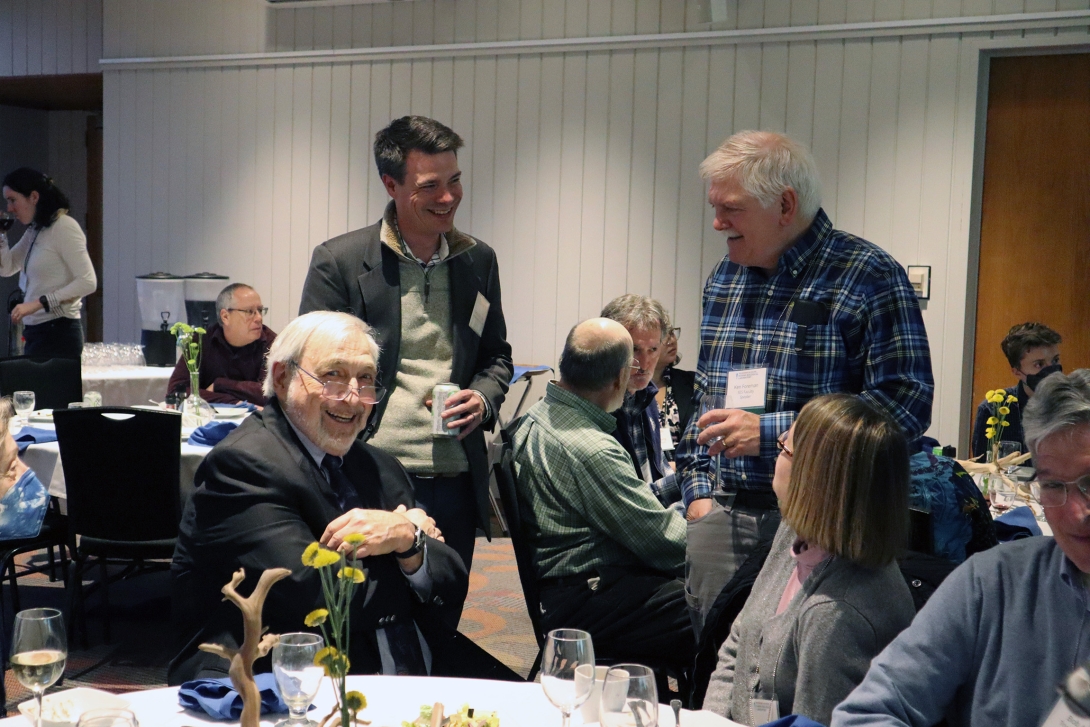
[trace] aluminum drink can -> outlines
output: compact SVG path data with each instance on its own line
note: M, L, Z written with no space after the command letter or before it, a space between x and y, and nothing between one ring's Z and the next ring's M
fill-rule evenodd
M437 437L457 437L460 432L460 427L450 428L446 426L449 419L443 419L442 415L446 408L446 403L450 396L460 391L462 388L452 383L443 383L434 385L432 401L432 436Z

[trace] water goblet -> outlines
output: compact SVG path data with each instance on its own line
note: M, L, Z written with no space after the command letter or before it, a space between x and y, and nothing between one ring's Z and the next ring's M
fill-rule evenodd
M599 717L602 727L658 727L658 702L656 681L654 671L646 666L637 664L618 664L610 668L606 675L603 685Z
M13 394L13 406L17 415L25 421L27 417L35 408L36 399L34 391L15 391Z
M705 414L714 410L727 408L727 398L723 395L706 393L701 397L699 411L696 418L698 419ZM722 488L722 484L720 466L722 454L713 458L714 472L715 481L713 487L714 491ZM706 446L710 447L714 443L720 441L723 437L716 437L707 442Z
M139 727L138 720L132 711L124 709L95 709L83 712L79 718L76 727Z
M277 723L277 727L315 725L307 717L307 711L317 693L324 675L323 667L314 665L314 658L324 645L322 636L310 633L283 633L273 650L272 663L274 675L282 697L289 709L289 717Z
M562 727L569 727L572 711L588 699L594 687L594 654L592 638L586 631L571 629L556 629L549 632L544 647L541 674L541 683L545 696L562 712ZM591 669L578 669L585 665L591 665Z
M49 608L36 608L18 612L15 617L12 639L10 663L16 679L33 693L37 703L37 727L42 727L42 703L45 690L59 679L63 673L67 655L66 635L61 611Z

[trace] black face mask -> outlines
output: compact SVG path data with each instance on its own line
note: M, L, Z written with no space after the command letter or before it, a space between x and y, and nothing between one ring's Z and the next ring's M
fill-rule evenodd
M1062 373L1062 364L1056 364L1040 369L1036 374L1027 374L1025 383L1031 390L1036 391L1041 382L1050 375L1056 373Z

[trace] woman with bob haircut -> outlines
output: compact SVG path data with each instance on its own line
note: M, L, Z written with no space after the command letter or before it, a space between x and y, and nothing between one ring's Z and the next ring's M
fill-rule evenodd
M781 437L773 484L783 516L768 557L718 656L703 708L753 726L787 714L801 714L824 725L830 722L832 710L862 681L871 661L911 621L915 613L912 599L895 560L906 544L908 527L909 459L905 435L893 419L856 395L834 394L815 398L802 409L791 429Z
M0 275L8 276L21 272L19 284L25 299L11 311L12 324L24 323L25 355L46 358L80 358L84 339L80 318L83 298L97 290L97 278L87 251L86 238L78 223L67 214L70 204L67 197L47 175L24 166L11 172L3 178L3 193L8 210L22 224L28 226L19 242L9 248L5 241L0 241Z

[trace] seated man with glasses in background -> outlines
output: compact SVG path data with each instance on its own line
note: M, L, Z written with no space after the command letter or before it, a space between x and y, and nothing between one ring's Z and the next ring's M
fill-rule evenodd
M882 725L932 725L945 718L949 725L1041 725L1057 700L1057 686L1073 668L1090 657L1090 631L1085 627L1090 594L1090 369L1080 369L1069 375L1054 373L1039 383L1022 413L1026 442L1036 463L1038 480L1030 486L1055 537L1033 537L1001 545L973 556L947 577L909 627L873 660L864 680L833 713L831 726Z
M167 674L172 685L199 676L223 676L229 662L196 648L207 641L235 648L242 640L242 619L236 607L224 601L220 589L240 567L247 575L239 591L249 593L265 568L288 567L293 574L272 587L264 605L263 622L273 634L307 630L304 620L308 612L325 606L319 572L300 560L306 547L317 540L334 551L354 548L367 579L351 602L350 673L459 676L519 680L515 674L456 631L459 609L468 589L468 574L460 558L443 540L432 519L417 508L408 474L395 457L357 439L386 390L376 386L379 350L366 323L350 314L322 311L300 316L287 325L270 350L264 390L269 401L262 411L249 417L208 454L195 476L197 488L185 507L172 564L172 602L177 631L185 644ZM269 659L258 660L254 671L268 671ZM363 535L361 544L352 545L353 535Z
M265 358L277 334L262 323L268 308L264 307L257 291L244 283L234 283L224 288L217 297L216 306L219 324L214 326L202 337L199 370L199 384L202 398L211 403L231 403L246 402L261 406L266 403L261 384L266 375ZM190 376L184 358L180 358L168 383L167 394L184 391L187 396L190 392Z

